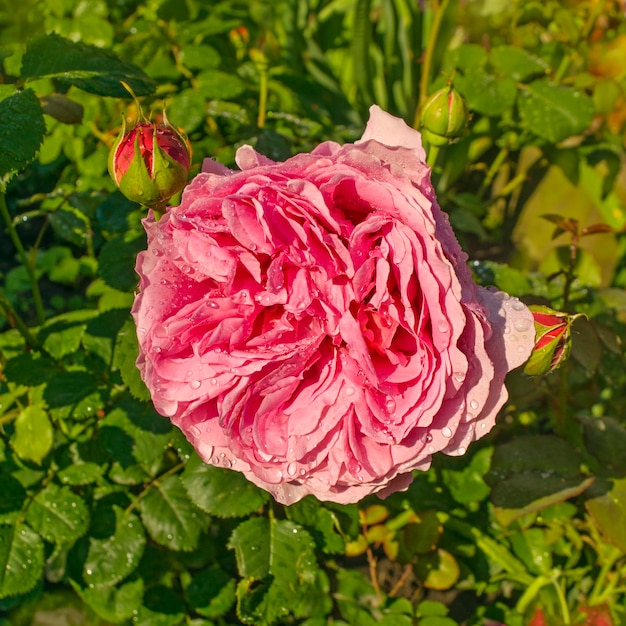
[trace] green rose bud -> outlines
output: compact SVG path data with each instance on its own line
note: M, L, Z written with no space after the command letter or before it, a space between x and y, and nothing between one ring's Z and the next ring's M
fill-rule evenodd
M464 99L451 85L437 91L430 96L424 105L421 116L422 131L426 139L433 145L446 145L450 139L457 137L462 133L468 118L468 114Z
M124 124L122 131L110 153L109 160L109 172L114 182L126 197L161 212L168 200L186 185L191 158L190 147L185 137L169 124L164 115L164 122L160 124L150 123L143 121L134 125L128 132Z

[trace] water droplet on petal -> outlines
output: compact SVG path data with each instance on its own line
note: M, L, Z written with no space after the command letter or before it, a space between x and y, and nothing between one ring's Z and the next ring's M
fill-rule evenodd
M385 409L388 413L392 413L395 411L396 407L396 403L394 399L390 397L388 397L385 402Z
M470 402L470 407L473 411L474 410L478 409L479 405L478 401L474 400L473 400L471 401Z
M297 468L296 463L292 462L288 464L287 468L287 472L290 476L294 476L296 474L297 470Z
M532 324L531 320L529 319L517 319L519 320L515 320L514 325L515 330L519 332L525 332L529 330Z
M441 432L442 432L443 436L447 437L451 437L452 436L452 432L449 427L444 427Z
M433 438L433 437L431 433L427 433L425 437L425 442L428 443L432 442Z
M346 387L345 394L346 392L346 396L350 396L354 395L355 391L356 390L352 387Z
M466 376L465 372L459 371L458 372L454 372L453 376L455 380L459 381L457 382L462 382L464 381Z
M214 301L210 300L206 303L209 308L211 308L215 309L219 308L219 304Z
M201 384L201 382L197 380L194 380L189 383L189 384L192 389L196 389L200 388Z
M449 332L449 325L446 321L442 320L440 320L437 324L437 326L440 332L445 333Z
M515 300L512 305L512 308L516 311L521 311L527 308L526 307L520 300Z

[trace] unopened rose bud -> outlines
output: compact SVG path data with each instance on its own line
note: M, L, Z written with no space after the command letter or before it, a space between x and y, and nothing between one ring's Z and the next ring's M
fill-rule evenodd
M445 145L451 139L459 136L465 127L468 118L468 114L464 99L451 85L437 91L430 96L424 105L421 116L422 131L426 139L433 145Z
M578 316L571 316L566 313L555 311L545 306L531 304L530 309L533 315L536 334L536 342L530 357L524 368L525 373L531 375L540 375L549 373L558 368L568 358L571 348L571 324Z
M145 121L136 124L129 130L124 126L109 155L109 171L113 180L120 190L127 198L158 210L162 209L169 199L183 188L187 181L191 158L190 147L185 137L170 124L164 115L164 122L159 124L149 123Z

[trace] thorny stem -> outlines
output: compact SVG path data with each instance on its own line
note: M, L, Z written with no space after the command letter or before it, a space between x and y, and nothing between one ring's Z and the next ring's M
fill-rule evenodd
M419 92L419 99L414 118L413 125L414 129L419 127L422 108L427 98L434 55L435 48L437 43L444 15L450 0L441 0L440 4L438 0L434 0L433 4L434 18L431 26L427 45L424 52L420 79Z
M183 468L185 464L184 462L180 462L161 475L152 480L134 500L129 505L124 512L124 515L127 515L134 510L144 497L148 494L150 490L163 480L174 474L182 468Z
M10 215L6 204L6 200L4 190L0 190L0 213L6 225L6 229L12 242L16 249L20 259L27 272L33 297L38 324L44 324L45 317L41 295L34 268L35 264L34 254L36 249L31 252L30 258L27 254L20 239Z

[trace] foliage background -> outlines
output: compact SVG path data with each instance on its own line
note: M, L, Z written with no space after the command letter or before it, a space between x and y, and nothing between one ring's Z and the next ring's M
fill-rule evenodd
M0 395L0 624L140 624L161 626L251 624L371 624L443 626L458 624L619 624L626 620L626 445L623 336L626 319L625 171L626 57L625 7L620 1L448 0L254 0L247 2L204 0L25 0L18 3L0 2L0 177L2 181ZM351 141L359 136L373 102L417 125L425 96L452 81L472 113L462 137L428 154L438 195L470 257L476 279L533 302L584 315L573 324L571 360L550 375L533 379L518 371L508 378L512 397L495 430L459 458L438 457L407 492L350 506L322 504L310 498L290 507L278 506L234 471L203 465L179 432L155 413L134 367L136 342L129 312L135 286L134 255L146 245L140 221L145 211L116 192L107 174L107 156L124 115L133 116L134 106L119 81L126 80L157 120L166 103L169 120L186 131L194 148L194 173L206 155L232 166L235 148L246 142L276 160L311 149L322 140Z

